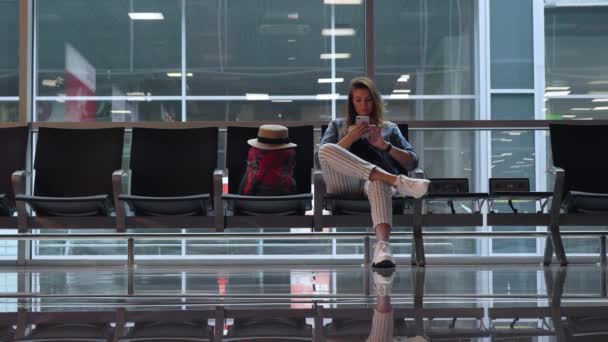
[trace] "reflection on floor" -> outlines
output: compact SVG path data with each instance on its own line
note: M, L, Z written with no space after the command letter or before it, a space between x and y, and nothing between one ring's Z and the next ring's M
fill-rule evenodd
M401 268L379 272L364 267L266 268L120 268L0 268L0 341L388 341L608 341L608 299L606 291L606 270L597 266L572 266L566 268L504 267L453 267Z

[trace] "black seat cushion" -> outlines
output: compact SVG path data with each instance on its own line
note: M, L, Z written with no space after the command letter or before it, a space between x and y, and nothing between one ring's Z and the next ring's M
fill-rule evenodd
M278 318L242 319L236 318L233 325L228 332L227 337L232 338L240 337L245 338L261 338L266 337L273 338L277 338L281 337L283 341L290 341L289 338L312 338L312 327L306 323L304 318L293 318L284 317Z
M258 215L304 215L305 212L312 209L312 194L305 194L278 196L256 196L234 195L228 194L221 197L228 202L228 210L232 211L234 215L249 215L253 216Z
M160 216L165 215L172 216L185 216L206 215L210 196L206 193L201 195L175 197L155 197L124 195L120 195L119 199L124 201L128 204L130 209L138 216Z
M77 324L64 323L60 324L38 324L34 330L26 337L14 339L19 342L36 341L49 341L92 342L106 342L111 334L111 329L109 325L103 324Z
M569 213L608 213L608 194L589 193L574 191L570 191L565 197L562 203L562 207Z
M19 195L15 197L29 204L36 212L37 216L57 216L74 217L97 216L109 216L113 210L112 202L109 195L84 196L80 197L51 197L31 196Z
M212 329L207 324L207 322L181 322L177 323L159 322L155 322L143 323L137 322L133 328L129 331L125 337L118 339L122 342L137 342L160 341L210 341L212 338Z
M332 212L332 214L349 214L354 215L367 214L371 213L371 207L368 199L364 197L335 194L326 194L324 202L324 208ZM405 200L401 197L393 197L392 200L393 214L403 214L405 209Z

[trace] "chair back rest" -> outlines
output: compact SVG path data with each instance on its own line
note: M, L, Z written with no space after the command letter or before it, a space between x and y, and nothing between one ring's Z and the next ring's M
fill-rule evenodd
M229 169L229 193L236 194L242 177L246 169L247 156L250 146L246 141L257 137L258 127L227 127L226 167ZM314 130L313 126L295 126L289 128L289 135L290 141L298 145L296 148L296 164L294 175L297 185L297 193L310 193L311 189L311 171L313 167L314 139Z
M200 194L213 193L213 173L217 166L218 142L218 128L213 126L208 128L174 129L134 128L132 134L130 168L132 172L131 179L131 191L132 195L159 197L187 196Z
M66 129L41 127L38 132L34 167L36 171L34 194L38 196L61 197L91 196L93 195L112 194L112 173L121 168L123 147L124 128L82 129Z
M20 170L25 170L26 166L26 160L28 137L28 127L13 127L9 128L0 128L0 135L0 194L6 194L8 200L11 205L14 205L14 196L11 181L11 176L13 172Z
M608 144L608 125L583 125L561 124L550 124L550 135L553 161L554 165L565 170L564 194L570 191L576 191L596 193L608 193L608 160L605 155L604 149Z

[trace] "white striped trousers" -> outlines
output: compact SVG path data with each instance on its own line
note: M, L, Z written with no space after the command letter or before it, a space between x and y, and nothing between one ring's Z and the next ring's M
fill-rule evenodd
M374 227L380 224L384 223L392 226L392 198L394 191L393 187L381 181L373 181L369 180L370 173L377 166L366 161L358 157L347 150L336 144L326 143L321 146L319 150L319 160L326 185L328 193L335 194L361 196L365 194L369 200L371 209L372 220Z

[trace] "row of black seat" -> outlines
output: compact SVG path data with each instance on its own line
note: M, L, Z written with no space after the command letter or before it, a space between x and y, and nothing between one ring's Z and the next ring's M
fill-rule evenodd
M257 136L257 127L227 127L226 170L217 170L218 144L218 127L167 129L133 128L131 136L130 164L127 171L122 169L124 128L82 129L39 128L34 151L33 175L25 172L29 133L28 127L0 128L0 146L8 146L0 156L0 228L17 228L23 232L33 229L72 228L116 228L120 231L133 228L213 228L218 229L255 227L260 228L309 227L319 231L324 227L370 227L369 203L363 198L352 198L326 193L322 174L314 168L314 126L295 126L290 128L290 139L298 145L295 177L298 185L298 194L287 196L242 196L237 193L249 146L246 141ZM555 192L530 192L529 183L515 189L501 188L499 180L491 180L490 193L470 193L467 180L433 180L429 195L421 200L394 198L394 226L413 226L416 260L419 265L425 265L421 227L446 226L483 226L480 202L509 201L513 213L487 213L487 225L511 225L549 226L545 262L549 264L554 248L561 264L567 263L559 231L559 225L608 225L606 213L608 206L608 162L595 152L608 128L604 126L574 125L559 124L550 126L554 164ZM513 200L545 201L553 197L549 213L518 213L512 205ZM453 201L476 201L476 209L469 213L455 213ZM443 201L452 208L449 214L429 213L429 203ZM27 192L27 176L34 176L33 192ZM228 176L228 192L223 194L223 176ZM314 198L314 215L305 215L306 211L311 210ZM400 125L403 134L407 137L407 125ZM414 176L424 176L419 169ZM314 197L310 184L314 182Z

